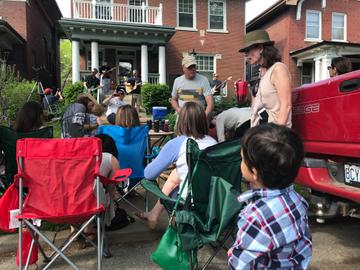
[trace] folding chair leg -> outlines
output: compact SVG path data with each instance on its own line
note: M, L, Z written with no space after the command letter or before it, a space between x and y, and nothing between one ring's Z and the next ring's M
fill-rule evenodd
M33 238L31 243L28 256L26 261L25 270L27 270L29 266L31 255L32 254L35 241L34 238Z
M101 237L101 222L100 218L101 219L100 215L98 215L96 216L97 222L97 233L98 241L97 246L98 264L98 270L101 270L102 266L102 251L103 239Z
M139 183L135 184L127 193L123 195L119 198L118 197L117 202L121 202L119 201L123 200L128 204L139 212L140 212L144 211L140 209L128 200L127 201L126 197L131 191L135 190L136 187L140 185L140 181ZM146 212L148 211L148 207L147 196L148 193L146 192L144 200L145 200L145 206ZM142 194L141 197L143 197Z
M220 250L221 248L222 250L223 246L229 237L231 236L232 230L229 230L225 235L223 239L220 241L218 241L219 245L214 251L213 253L202 268L201 269L203 270L207 268L213 259L217 254Z
M72 261L68 259L68 257L63 254L48 238L41 234L38 230L31 222L25 221L26 225L30 227L29 228L37 233L42 236L43 240L52 248L58 253L57 255L62 257L68 264L74 268L74 269L79 270L79 269ZM45 270L49 268L49 267L52 263L57 257L56 255L52 260L44 269Z

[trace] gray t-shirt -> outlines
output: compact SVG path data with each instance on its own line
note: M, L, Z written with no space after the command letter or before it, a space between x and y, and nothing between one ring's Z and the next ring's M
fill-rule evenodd
M185 78L185 74L175 79L172 92L172 97L178 99L178 103L180 108L188 101L192 101L199 102L205 109L205 97L211 95L211 90L210 85L208 79L204 76L197 73L193 80L189 80Z
M78 103L74 103L70 105L69 105L65 111L62 117L62 137L65 138L70 138L83 137L84 135L84 130L83 126L85 121L86 111L86 107L82 104Z

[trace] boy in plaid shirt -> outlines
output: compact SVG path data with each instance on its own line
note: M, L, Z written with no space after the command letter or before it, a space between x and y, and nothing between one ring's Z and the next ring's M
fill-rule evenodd
M272 124L265 124L250 129L244 136L242 140L242 155L241 170L243 177L250 185L250 189L239 196L238 201L247 202L247 206L239 214L237 238L232 247L228 252L229 269L306 269L311 259L312 253L312 241L309 229L307 213L308 203L293 189L293 183L302 162L304 154L303 146L301 140L297 134L289 128Z

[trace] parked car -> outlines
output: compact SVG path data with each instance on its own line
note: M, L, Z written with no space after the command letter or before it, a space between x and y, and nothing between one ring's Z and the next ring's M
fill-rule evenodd
M311 200L316 207L315 212L319 222L324 222L326 218L330 218L339 215L345 216L360 217L360 70L297 88L293 92L293 128L298 131L304 142L306 157L297 177L297 183L308 187L311 191Z

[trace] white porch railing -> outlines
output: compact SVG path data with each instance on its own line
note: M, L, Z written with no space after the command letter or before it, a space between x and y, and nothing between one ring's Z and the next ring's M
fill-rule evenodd
M148 83L151 84L159 84L159 74L157 73L148 73Z
M96 3L91 0L73 0L74 14L74 18L81 19L101 20L118 22L129 23L137 23L144 24L161 25L163 24L162 19L162 4L160 3L159 7L154 7L146 6L143 2L143 6L138 6L122 4Z

